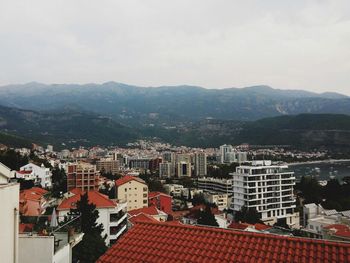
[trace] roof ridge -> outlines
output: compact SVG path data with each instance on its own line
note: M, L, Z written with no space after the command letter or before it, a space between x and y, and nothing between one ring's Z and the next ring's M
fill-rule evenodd
M213 231L218 232L223 232L232 234L236 234L246 236L262 237L276 239L281 239L282 236L285 239L290 240L301 241L310 243L329 244L336 244L349 245L349 242L343 241L339 241L320 239L316 239L304 237L300 237L292 236L294 237L277 235L270 233L259 233L239 230L233 229L226 229L212 226L200 225L189 225L185 224L181 225L174 225L164 224L164 222L148 222L143 221L135 223L135 225L140 224L163 225L164 225L175 228L187 228L196 229L201 228L201 229Z

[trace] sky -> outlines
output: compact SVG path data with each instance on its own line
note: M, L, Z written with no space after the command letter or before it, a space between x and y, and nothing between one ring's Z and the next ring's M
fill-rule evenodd
M303 89L317 92L334 91L350 95L350 1L299 0L288 1L272 0L245 0L239 1L227 0L46 0L0 0L0 85L37 81L45 83L99 83L114 81L143 86L177 85L184 84L215 88L241 87L264 84L278 89Z

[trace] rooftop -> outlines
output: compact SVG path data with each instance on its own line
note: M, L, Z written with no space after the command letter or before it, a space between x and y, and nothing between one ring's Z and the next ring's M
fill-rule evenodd
M88 194L88 198L90 203L92 203L97 206L95 207L98 208L107 208L112 207L110 208L116 207L116 203L105 195L102 194L97 191L89 191ZM76 203L80 200L82 192L77 190L76 192L74 189L71 191L74 195L62 201L62 202L57 208L57 210L66 210L75 209L76 207Z
M134 180L141 183L146 184L144 183L146 182L141 179L140 178L128 175L125 176L117 180L116 181L116 186L120 186L124 184L133 180Z
M114 245L103 255L99 258L98 262L102 263L123 262L235 262L336 262L340 263L345 262L350 262L350 244L346 243L300 238L285 237L260 233L242 232L224 229L176 224L159 223L149 222L139 222L130 230Z

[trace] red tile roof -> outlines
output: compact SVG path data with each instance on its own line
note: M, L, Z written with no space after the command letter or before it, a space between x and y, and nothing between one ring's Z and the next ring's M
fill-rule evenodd
M159 221L155 219L151 216L147 215L143 213L136 215L131 217L130 219L129 217L129 221L133 224L136 224L138 222L157 222Z
M128 175L126 175L119 179L115 182L117 186L120 186L130 181L134 180L141 183L146 184L145 181L144 181L141 179L140 178Z
M349 226L341 224L334 224L324 227L324 228L332 231L336 237L337 236L346 238L350 238L350 230Z
M20 200L24 201L25 200L32 200L39 201L48 191L44 189L37 187L33 187L29 189L27 189L20 191Z
M159 210L154 206L149 206L151 207L146 207L138 209L136 209L128 211L128 213L132 216L134 216L140 214L153 215L157 215L159 214Z
M171 196L161 192L149 192L148 197L150 198L148 199L156 197L160 195L166 196L171 198Z
M124 262L213 262L316 262L350 262L350 244L330 241L288 237L248 232L244 232L215 228L184 225L178 225L163 223L139 222L117 241L105 254L101 256L97 262L101 263Z
M90 203L96 204L96 208L101 208L116 207L116 203L108 198L107 196L102 194L97 191L89 191L88 194L88 198ZM75 194L75 195L64 200L57 208L57 210L66 210L75 209L76 207L76 203L80 200L81 196L81 194Z
M30 174L34 171L30 170L28 171L24 170L19 170L21 171L16 171L17 173L22 174Z

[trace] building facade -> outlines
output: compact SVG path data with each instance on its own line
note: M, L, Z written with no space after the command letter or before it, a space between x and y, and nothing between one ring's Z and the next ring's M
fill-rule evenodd
M68 165L67 170L67 187L68 191L77 188L83 191L98 190L99 186L99 183L100 175L95 166L90 164L84 163L76 163L78 164L74 164Z
M145 207L148 207L148 187L146 183L141 179L137 177L127 175L115 181L116 189L116 196L119 201L123 202L127 202L127 209L128 211Z
M194 168L194 172L196 177L203 177L207 175L207 157L205 153L201 152L200 153L196 153L194 157L195 157Z
M233 176L233 195L231 208L235 211L240 211L243 206L256 209L260 216L262 221L270 225L276 223L278 219L285 220L285 223L294 228L299 228L299 215L293 211L296 207L293 189L295 182L294 172L288 171L288 166L284 165L272 165L270 161L253 161L251 165L242 165L236 168L236 172L232 174Z

